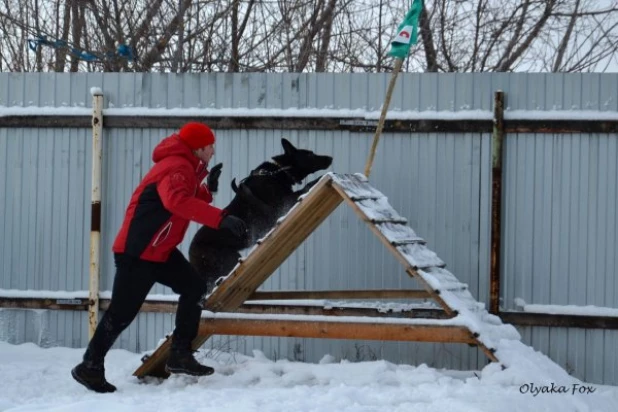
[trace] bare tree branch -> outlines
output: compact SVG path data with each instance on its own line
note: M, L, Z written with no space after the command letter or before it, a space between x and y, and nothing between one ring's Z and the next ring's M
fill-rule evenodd
M430 21L425 4L423 4L422 10L419 19L420 36L421 36L426 58L426 72L438 72L437 53L433 40L433 36L430 26Z
M508 58L506 53L504 58L495 70L497 71L510 71L514 62L521 57L522 53L528 48L530 47L533 41L537 36L551 15L551 12L556 0L546 0L545 5L545 10L540 19L536 23L525 38L515 50L508 49ZM517 37L521 34L520 28L522 27L519 22L517 28ZM524 10L528 9L527 4Z
M576 0L574 8L574 13L571 15L568 27L558 47L556 56L552 70L554 72L558 72L561 68L566 51L578 17L577 14L580 4L580 0Z
M209 72L218 71L311 72L380 72L393 67L387 51L409 3L377 0L159 0L66 0L59 2L48 0L0 0L0 70L37 71L110 71ZM405 70L434 72L451 71L606 71L609 63L616 64L618 5L615 0L601 3L597 0L425 0L419 22L419 44L412 47Z

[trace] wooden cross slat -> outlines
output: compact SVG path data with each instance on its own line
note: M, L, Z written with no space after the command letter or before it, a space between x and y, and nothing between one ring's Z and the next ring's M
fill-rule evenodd
M348 321L344 318L339 318L335 321L323 320L303 320L300 314L297 319L282 319L265 315L260 315L253 318L243 317L234 314L228 317L217 314L217 318L203 319L200 325L199 334L203 336L222 335L235 335L272 337L276 336L285 337L370 340L391 341L446 342L473 344L477 343L472 333L464 326L429 324L390 323L382 321L373 323L359 322L352 318Z

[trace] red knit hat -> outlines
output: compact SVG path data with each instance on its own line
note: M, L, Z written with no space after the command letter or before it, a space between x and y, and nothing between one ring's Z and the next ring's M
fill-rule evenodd
M185 142L193 151L215 143L215 136L212 130L205 124L197 122L189 122L182 127L178 133L181 140Z

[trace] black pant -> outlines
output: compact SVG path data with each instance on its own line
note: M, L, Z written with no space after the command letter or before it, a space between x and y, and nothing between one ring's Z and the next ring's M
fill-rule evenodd
M124 254L115 254L116 272L114 280L110 305L97 327L84 356L84 360L95 365L102 365L105 356L122 331L134 320L153 285L157 282L169 287L176 293L180 295L177 309L175 329L173 335L172 348L179 350L190 350L191 342L197 335L202 308L202 298L207 289L206 281L202 279L179 250L175 249L170 256L167 262L160 263L147 261Z

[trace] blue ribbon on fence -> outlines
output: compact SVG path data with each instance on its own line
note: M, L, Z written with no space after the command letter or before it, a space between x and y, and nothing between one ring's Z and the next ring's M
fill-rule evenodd
M68 48L70 54L79 59L91 62L102 61L103 59L96 54L74 47L70 47L66 41L60 40L48 40L47 36L39 36L33 39L28 39L28 48L36 52L39 47L46 46L57 48ZM125 44L120 43L114 53L106 53L105 58L112 59L118 57L125 59L132 62L135 58L132 48Z

